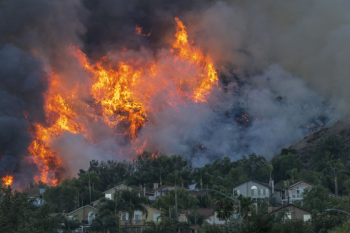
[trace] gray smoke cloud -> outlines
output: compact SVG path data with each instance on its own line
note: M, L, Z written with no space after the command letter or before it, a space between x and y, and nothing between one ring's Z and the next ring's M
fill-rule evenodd
M149 121L139 130L137 139L132 142L101 123L93 122L88 126L97 140L93 143L89 142L80 134L64 133L52 143L51 147L59 151L66 167L66 175L75 176L79 168L87 169L89 160L130 159L136 155L135 148L139 148L147 140L145 149L161 151L168 154L181 154L198 166L227 155L234 160L254 152L270 158L281 150L312 132L348 116L349 112L348 71L350 26L350 3L345 0L298 0L290 2L274 0L258 1L246 0L224 1L162 1L158 0L148 1L73 0L55 1L42 0L28 1L1 0L0 5L0 123L0 174L14 172L20 177L31 176L36 169L25 165L26 161L21 158L28 153L27 148L32 139L27 130L31 122L45 123L42 94L47 90L47 77L53 69L62 78L64 85L71 86L78 82L92 82L67 50L70 44L79 45L91 61L95 61L106 55L115 63L126 57L136 58L140 57L157 60L171 45L174 39L175 27L174 17L178 17L185 23L190 38L194 39L195 45L211 56L220 76L219 86L214 88L207 103L195 104L191 102L179 103L175 109L165 103L166 90L153 98L153 107L161 110L158 114L148 113ZM150 37L135 35L135 25L141 26L145 33L152 32ZM91 97L84 95L85 101Z

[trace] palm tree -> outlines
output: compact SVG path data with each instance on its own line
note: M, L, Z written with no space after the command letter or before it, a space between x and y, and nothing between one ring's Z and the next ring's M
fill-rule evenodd
M341 169L335 167L331 167L331 173L334 179L335 185L335 198L339 197L338 196L338 189L337 176L342 173L347 173L347 172Z
M186 217L189 223L194 225L195 227L195 233L197 233L198 229L198 226L202 225L204 222L208 217L199 213L197 210L195 210L190 213L191 214L186 215Z
M64 217L63 225L62 223L62 229L64 233L70 233L76 229L78 229L81 225L80 221L75 217L77 216L72 217L74 218Z
M148 215L148 212L146 207L142 204L146 202L146 199L142 197L139 196L139 192L137 190L133 189L131 190L125 190L121 191L121 199L123 199L125 205L124 207L127 212L128 212L129 216L131 232L133 232L133 222L134 212L137 211L141 211L143 215L144 214L145 214L147 218Z
M177 230L184 229L189 229L189 224L185 222L180 222L176 219L166 218L168 217L163 216L162 219L163 220L158 222L150 221L152 222L147 222L146 225L147 226L143 231L143 233L176 233Z
M220 218L224 218L225 220L225 224L227 224L227 219L233 214L235 203L231 200L226 197L218 196L217 197L213 203L214 211L217 212L218 217Z
M130 177L129 181L129 185L141 185L141 189L142 197L145 197L145 186L148 181L149 183L149 173L145 171L141 172L136 172Z
M158 179L160 183L161 193L161 197L163 193L162 192L162 177L165 177L166 173L166 171L162 168L164 167L151 167L153 171L152 170L151 176L153 176L157 181Z
M297 168L294 168L294 169L287 171L286 174L290 176L292 179L292 184L294 184L294 179L296 176L298 172Z
M193 171L193 176L197 184L196 186L200 185L201 191L201 208L202 206L202 195L203 179L206 184L210 183L211 179L211 177L208 172L206 172L204 167L202 168L195 168L194 173ZM208 189L207 191L207 197L208 195ZM207 186L208 188L208 185Z
M256 206L254 204L254 200L250 197L245 197L241 195L238 197L238 201L239 199L241 204L241 209L242 219L247 219L250 213L257 211L256 210ZM237 212L238 207L237 203L235 206Z

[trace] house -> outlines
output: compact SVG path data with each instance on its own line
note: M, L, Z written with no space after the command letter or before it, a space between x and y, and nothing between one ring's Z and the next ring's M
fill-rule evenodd
M282 195L283 189L278 188L274 186L274 180L270 180L269 184L253 180L250 180L245 182L238 185L232 189L233 191L233 196L237 197L241 195L245 197L250 197L256 201L259 199L263 199L271 197L270 196L270 192L272 192L272 194L276 199L277 204L282 204Z
M153 221L158 222L156 221L161 221L160 217L162 213L162 211L153 207L143 204L142 204L147 210L148 211L148 215L143 214L139 211L135 211L133 219L133 227L135 232L137 233L141 233L144 228L146 227L145 223L148 222ZM120 212L120 221L119 226L120 230L125 229L125 227L130 230L130 221L129 214Z
M80 228L75 232L82 233L89 232L88 230L92 220L94 219L94 212L96 209L95 207L88 205L87 205L73 211L64 215L68 217L69 218L74 218L80 221L82 224L81 228Z
M196 210L182 210L184 211L180 214L178 214L178 220L181 222L187 222L186 214L187 216L195 211L199 214L207 217L206 222L210 224L222 225L225 224L225 219L222 219L217 216L217 212L216 212L212 209L198 209ZM190 228L194 229L193 226Z
M24 190L27 194L28 198L29 198L35 201L32 203L37 206L40 206L44 204L43 195L43 194L45 191L45 189L43 188L30 188L25 190Z
M164 195L172 190L175 190L175 187L178 189L179 189L183 188L180 186L166 186L158 187L158 185L156 182L154 185L154 191L153 189L154 195L154 199L153 197L154 201L157 196L161 196L162 194Z
M313 185L304 181L300 181L296 183L289 186L289 190L285 190L285 199L282 200L282 205L288 204L292 204L294 200L295 201L302 201L303 199L303 194L306 189L311 189ZM329 193L330 198L331 197L335 197L335 194L331 193Z
M268 213L271 214L275 214L279 212L280 211L287 210L287 218L284 220L288 219L293 220L297 219L301 220L305 222L311 219L312 213L300 207L298 207L292 204L289 204L273 211L272 212L272 208L269 207L268 209Z
M303 198L303 194L304 190L312 187L312 184L308 183L304 181L300 181L296 183L291 185L290 185L288 190L285 190L285 199L282 200L282 204L284 205L286 203L292 204L294 200L295 201L301 201Z

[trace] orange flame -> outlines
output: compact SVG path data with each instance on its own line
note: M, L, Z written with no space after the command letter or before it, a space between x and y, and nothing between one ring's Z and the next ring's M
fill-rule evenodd
M130 137L132 143L137 136L138 130L148 122L150 113L156 113L167 106L153 107L151 98L158 93L166 92L166 103L170 106L176 106L179 101L189 100L195 102L206 102L208 95L214 86L218 84L218 76L210 56L205 56L201 50L188 43L188 37L185 26L179 19L175 18L177 24L175 36L176 40L171 51L154 60L135 60L131 59L113 64L105 57L95 64L91 64L84 53L75 46L71 46L71 50L81 65L92 77L93 82L89 84L78 84L73 88L67 88L59 75L52 73L49 80L49 88L45 96L45 108L47 120L44 124L32 124L28 130L34 138L28 149L31 155L31 161L37 165L41 173L33 178L36 182L41 181L50 185L55 185L60 182L55 175L64 164L59 157L59 152L52 149L51 145L54 139L66 132L74 134L82 133L91 143L95 140L88 126L90 121L100 121L114 129L121 128L124 134ZM79 85L84 85L83 87L89 91L94 103L90 105L83 103L78 96ZM141 34L143 28L136 26L135 30L136 34ZM148 142L144 141L140 149L134 151L142 151Z
M12 184L13 182L13 176L8 175L2 178L2 180L3 180L5 185L8 186Z

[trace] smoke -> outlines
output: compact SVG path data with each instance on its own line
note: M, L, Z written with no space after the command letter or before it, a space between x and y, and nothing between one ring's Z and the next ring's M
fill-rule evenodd
M220 75L219 86L214 88L207 103L196 103L189 101L179 101L175 108L167 103L167 89L151 97L152 109L157 109L158 113L148 113L148 123L138 131L137 138L132 141L101 123L90 122L89 127L96 141L89 141L81 134L64 133L49 145L58 152L66 168L66 176L76 175L78 168L87 168L89 160L130 159L135 156L137 147L169 154L181 154L199 166L226 155L234 160L254 152L270 158L286 147L310 133L348 116L350 96L348 90L350 69L347 63L349 59L350 15L350 3L345 0L299 0L288 2L275 0L255 1L248 0L222 1L162 1L158 0L148 1L75 0L53 1L44 0L26 1L1 0L0 5L0 69L0 155L0 175L11 172L20 177L27 176L28 180L36 171L36 167L25 168L28 160L22 158L29 155L27 148L32 139L27 128L33 123L45 124L44 94L47 90L47 78L52 71L61 76L63 83L69 90L77 83L91 82L89 75L84 72L67 48L72 44L80 47L92 62L106 55L114 64L124 59L151 60L167 66L167 61L162 59L174 40L175 26L174 17L178 17L185 23L190 38L194 39L194 45L211 56ZM87 90L79 90L80 99L87 103L92 100ZM135 25L142 27L142 32L151 36L135 35Z

